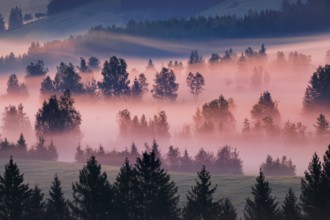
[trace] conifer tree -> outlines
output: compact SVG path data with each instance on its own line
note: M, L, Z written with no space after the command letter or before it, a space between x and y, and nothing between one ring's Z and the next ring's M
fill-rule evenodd
M316 132L317 136L322 137L323 137L330 134L330 132L329 127L330 129L329 123L326 118L323 114L322 115L321 113L317 119L316 125L314 125L316 129Z
M137 183L134 169L127 159L126 159L117 176L116 181L114 185L114 191L115 205L116 219L121 220L125 220L136 219L136 214L138 210L137 209L139 201L137 199L136 194L136 190Z
M113 204L113 191L111 186L107 179L107 175L105 172L101 173L101 166L96 160L93 155L91 158L87 160L87 163L80 172L78 182L73 183L72 187L73 191L73 201L70 205L74 217L83 220L100 220L109 219L113 212L112 208Z
M172 100L172 101L176 99L178 95L177 92L179 85L176 81L176 77L173 71L169 69L165 68L161 68L163 69L158 73L157 72L154 80L155 84L154 83L153 88L151 91L155 99L164 100Z
M5 171L3 176L0 175L0 219L12 220L16 220L23 219L25 214L27 213L27 204L29 200L31 194L31 190L29 188L28 184L23 184L24 178L22 173L21 175L18 167L16 163L14 163L11 156L9 163L5 165Z
M321 210L324 205L322 198L323 197L321 189L321 178L322 170L321 163L317 154L315 153L313 156L312 160L309 164L308 169L305 173L305 177L301 181L301 197L300 197L304 218L308 220L321 219L325 219Z
M36 185L35 187L31 192L30 198L29 198L27 206L27 213L24 217L24 219L35 220L44 220L45 218L45 206L44 195L41 191Z
M21 133L19 138L17 142L17 149L21 151L26 152L27 150L27 145L23 134Z
M298 200L293 191L292 188L289 188L289 190L286 196L282 206L282 219L285 220L298 220L302 219L301 210Z
M204 219L213 220L217 219L220 212L220 201L215 201L213 197L218 185L211 187L211 175L206 169L204 165L199 173L197 173L198 177L196 181L196 186L192 187L190 191L188 191L187 198L187 203L183 209L183 219L187 220L189 219L196 220L200 220Z
M269 184L266 180L265 182L265 177L262 171L260 171L259 175L256 179L256 183L254 187L252 187L252 193L254 197L253 201L249 198L246 199L246 204L244 214L245 219L248 220L275 220L279 219L279 215L278 204L275 200L275 199L276 198L271 195L271 187L270 189Z
M61 183L56 173L49 192L49 198L48 198L46 207L47 213L47 220L68 220L70 219L70 215L67 202L64 197L62 192Z
M322 180L322 193L324 197L324 207L330 207L330 146L329 144L328 148L323 157L323 161ZM330 209L328 208L327 208L323 211L325 211L325 216L330 216Z
M137 159L136 164L134 168L137 181L137 189L136 194L139 202L138 207L137 219L146 220L166 220L170 219L174 220L179 218L179 210L178 206L179 196L177 195L178 189L173 181L171 181L170 177L165 170L161 167L161 163L159 159L156 155L154 151L150 152L151 153L145 152L143 153L142 157Z
M230 200L227 198L225 198L223 202L221 202L220 206L221 206L220 210L221 210L219 217L220 220L236 220L237 218L237 212L235 208L232 204Z

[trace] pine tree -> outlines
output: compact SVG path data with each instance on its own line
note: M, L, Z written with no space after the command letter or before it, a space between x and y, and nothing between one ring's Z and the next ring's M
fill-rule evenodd
M93 155L87 162L87 163L80 172L79 177L79 181L72 185L73 193L73 201L70 205L74 217L83 220L100 220L109 219L113 212L112 208L113 204L113 191L111 186L107 179L107 175L105 172L101 173L101 166L96 160Z
M251 111L251 115L253 119L261 121L262 120L267 117L271 117L273 120L277 121L280 119L280 115L279 111L277 107L277 103L273 101L272 97L270 93L270 92L267 91L262 94L261 95L257 104L254 105Z
M289 190L286 196L282 206L282 219L285 220L301 220L302 218L300 205L299 204L297 198L294 193L291 187Z
M125 220L136 219L136 214L138 211L137 209L139 201L137 199L136 194L136 190L137 183L134 169L127 159L126 159L117 176L114 187L115 209L116 214L115 215L117 220Z
M177 195L178 189L173 181L171 181L170 177L165 170L161 167L161 163L159 159L156 155L154 151L150 152L151 153L145 152L143 153L142 158L137 158L136 164L134 168L137 181L137 189L136 194L139 202L138 207L137 219L146 220L165 220L172 219L174 220L179 218L179 210L178 206L179 196Z
M249 198L246 199L246 204L244 214L245 219L248 220L277 220L279 217L278 203L275 200L275 196L274 198L271 194L271 187L270 189L269 184L266 180L265 182L265 177L262 171L261 170L259 175L256 179L256 183L254 187L252 187L252 193L254 197L253 201Z
M204 165L199 173L197 173L198 177L196 181L196 186L192 187L190 191L188 191L187 198L187 203L183 209L183 219L188 220L190 219L195 220L204 220L202 219L213 220L218 219L218 215L220 214L220 201L214 201L213 196L218 186L211 187L211 175L206 169Z
M309 220L322 219L326 219L322 212L322 207L324 206L322 197L323 197L321 189L321 178L322 170L321 163L317 154L315 153L313 156L312 160L309 164L308 169L305 173L305 177L301 181L301 197L300 197L304 218L305 219Z
M317 119L316 125L313 126L316 128L316 133L319 137L323 137L330 134L330 132L329 127L330 129L329 123L323 114L320 114L318 118Z
M17 28L23 25L23 16L22 9L17 7L11 9L8 22L8 27L9 25L8 29L12 29Z
M143 94L143 91L136 77L133 82L133 84L131 88L131 93L132 97L137 98L141 98Z
M29 198L27 206L27 213L24 217L24 219L35 220L44 220L45 218L45 208L44 195L41 191L36 185L35 187L31 192L30 198Z
M64 198L61 186L61 183L56 173L49 192L49 199L48 197L46 208L47 212L47 220L69 220L70 218L70 213L68 207L67 201Z
M27 145L24 137L22 133L21 133L19 138L17 142L17 149L21 151L26 152L27 150Z
M12 220L16 220L23 219L27 211L27 204L29 200L31 194L31 190L29 188L28 184L24 184L23 181L24 181L23 174L20 174L20 172L18 167L11 157L9 163L5 165L5 171L3 176L0 175L0 219Z
M329 144L328 148L323 157L323 161L322 180L322 193L324 197L324 207L330 207L330 146ZM325 208L325 216L330 216L330 210L329 208Z
M54 81L48 76L45 77L47 78L44 78L41 84L41 88L40 89L41 94L45 95L50 94L54 92L55 92L55 90Z
M235 208L232 204L230 200L227 198L225 198L223 202L220 203L220 209L221 211L219 217L220 220L236 220L237 218L237 212Z

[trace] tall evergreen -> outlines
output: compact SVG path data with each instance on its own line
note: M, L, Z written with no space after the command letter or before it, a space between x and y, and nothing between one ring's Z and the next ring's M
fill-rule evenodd
M300 197L304 218L304 219L309 220L322 219L326 219L322 211L322 207L324 207L323 200L323 196L321 189L321 178L322 170L321 163L317 154L315 153L313 156L312 160L309 164L308 169L305 173L305 177L301 181L301 197Z
M8 26L10 26L7 28L12 29L17 28L23 25L23 16L22 9L17 7L11 9L8 22Z
M17 142L17 149L21 151L26 152L27 150L27 146L26 141L22 133L21 133L19 138Z
M44 195L41 191L36 185L35 187L31 192L30 198L29 198L27 206L27 213L24 217L24 219L35 220L44 220L45 218L45 206Z
M96 160L93 155L91 158L87 160L87 163L80 172L78 182L73 183L72 187L73 191L73 201L70 205L74 217L83 220L102 220L111 219L111 216L113 213L112 207L113 203L113 190L110 184L107 179L107 175L105 172L101 173L101 166Z
M24 179L22 173L21 175L18 167L16 163L14 163L11 157L9 163L5 165L5 171L3 176L0 175L0 219L9 220L23 220L25 215L27 212L27 204L29 200L31 194L31 190L29 188L28 184L23 184Z
M224 220L236 220L237 218L237 212L235 208L232 204L230 200L227 198L225 198L224 201L222 201L220 205L221 207L221 211L219 215L219 219Z
M67 202L64 197L62 192L61 183L56 173L49 192L49 197L47 201L46 207L47 219L50 220L69 220L70 218L70 213L69 211Z
M196 181L196 186L192 187L190 191L188 191L187 198L187 203L183 209L183 218L186 220L192 219L193 220L200 220L204 219L213 220L218 219L218 215L220 214L220 201L215 201L213 197L218 185L211 187L211 175L206 169L204 165L199 173L197 173L198 177Z
M324 215L326 216L330 216L330 209L327 207L330 207L330 146L329 144L328 148L323 157L322 173L321 175L322 181L321 179L322 188L321 188L324 200L323 201L324 207L325 207L324 211Z
M135 167L134 167L137 180L137 190L136 194L139 202L138 207L138 211L136 219L151 220L166 220L170 219L174 220L179 218L179 210L178 206L179 196L177 195L178 189L173 181L171 181L170 177L165 170L161 167L161 163L158 157L156 156L154 151L150 152L151 153L145 152L143 153L142 157L137 159Z
M138 211L137 209L139 202L136 195L136 190L137 183L134 169L127 159L126 159L124 164L120 169L119 173L116 178L116 181L114 185L114 189L115 207L115 213L116 219L121 220L125 220L136 219L136 214Z
M282 206L282 219L285 220L301 220L302 218L301 212L301 208L299 204L298 200L293 191L292 188L289 188L289 190L286 196Z
M313 126L316 128L316 132L317 136L322 137L326 136L330 134L330 130L329 127L330 129L329 123L326 118L323 114L320 114L318 118L317 119L316 125Z
M246 204L244 214L245 220L275 220L279 219L278 201L277 203L275 200L275 196L274 198L271 194L271 187L270 189L269 184L266 180L265 182L265 177L262 171L260 171L259 175L256 179L256 183L254 187L252 187L252 193L254 197L253 201L249 198L246 199Z

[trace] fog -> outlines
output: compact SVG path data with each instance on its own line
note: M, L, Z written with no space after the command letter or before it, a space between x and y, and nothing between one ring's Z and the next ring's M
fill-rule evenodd
M141 39L134 39L150 48L156 44L158 49L166 47L166 50L187 54L173 57L151 57L157 71L168 64L169 60L181 60L185 67L183 71L175 73L179 87L177 100L173 102L162 102L154 100L151 94L147 93L141 102L126 101L112 101L103 99L95 100L88 100L87 98L75 96L75 107L80 111L82 118L81 131L83 135L81 140L65 141L68 139L61 137L53 137L60 155L59 161L72 161L76 146L80 143L84 147L88 145L96 149L100 144L108 151L129 148L132 141L136 142L140 151L144 150L144 142L151 143L153 139L137 140L119 137L117 118L118 110L129 109L132 118L135 114L140 118L143 113L149 119L163 110L167 113L171 137L168 141L160 141L160 150L165 155L169 146L173 145L180 148L182 153L186 148L193 157L201 147L208 151L216 153L221 146L228 145L237 148L243 161L243 170L246 175L255 175L259 170L260 164L265 161L267 154L277 157L287 155L297 167L297 175L302 175L315 151L322 155L330 141L320 142L315 140L305 143L285 143L274 138L260 139L251 139L239 137L245 117L251 119L251 107L256 104L262 92L267 90L271 93L273 100L277 101L281 117L281 129L286 121L296 122L300 121L308 127L307 132L315 132L314 125L318 114L302 115L302 102L307 84L312 74L319 65L324 65L326 52L330 46L330 41L327 35L301 38L236 40L228 40L209 42L201 42L197 44L188 43L182 44L169 42L162 44L158 41L148 41ZM231 135L216 136L204 138L194 134L194 126L193 117L198 106L200 109L204 104L218 98L222 94L226 99L233 98L237 107L231 110L235 118L235 133ZM225 50L233 48L238 57L247 47L252 46L254 50L259 50L261 43L265 43L268 57L266 61L255 60L244 67L239 68L237 63L229 63L221 65L207 65L191 69L187 65L187 58L192 49L197 49L207 62L212 52L217 52L222 55ZM25 99L0 97L1 113L8 104L15 105L22 103L33 127L36 113L41 106L44 99L39 92L41 79L29 80L25 78L24 70L17 70L20 82L24 82L28 85L29 97ZM311 63L303 67L292 65L280 65L275 62L277 51L283 51L287 58L289 52L296 51L311 56ZM200 71L205 77L205 89L195 101L187 88L186 81L187 75L190 71L195 72ZM132 71L133 67L139 73L146 71L147 59L122 54L128 65L129 77L132 83L136 75ZM254 67L260 66L269 73L270 78L267 83L263 78L260 86L250 85ZM26 51L28 46L22 42L14 43L1 41L2 49L1 53L5 54L10 51L20 54ZM190 126L192 137L187 139L180 138L178 134L186 124ZM6 94L6 84L10 73L0 77L0 94ZM94 77L98 80L102 79L101 70L90 74L83 75L84 82ZM50 70L49 75L54 78L56 67L59 63L46 64ZM145 73L151 90L155 73ZM26 138L30 146L37 142L34 135ZM81 55L71 53L72 60L76 60L76 66ZM16 142L20 131L9 138L11 142ZM325 112L326 117L330 119L330 113ZM104 61L104 56L99 56L103 59L101 65ZM62 61L68 62L66 58ZM108 57L114 55L110 53Z

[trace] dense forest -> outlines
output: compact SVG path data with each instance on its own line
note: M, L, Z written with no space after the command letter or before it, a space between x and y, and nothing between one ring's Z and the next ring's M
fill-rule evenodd
M136 160L135 164L132 164L126 159L112 185L106 174L94 156L89 157L79 174L79 179L72 184L72 200L67 200L63 195L60 179L56 173L47 197L37 186L31 188L28 184L24 183L24 177L11 157L5 168L4 174L0 176L0 217L4 219L52 219L56 220L63 219L99 220L110 219L148 219L152 220L161 219L221 219L234 220L238 219L238 213L228 197L218 200L213 197L218 185L212 184L211 174L204 165L197 174L196 182L190 189L186 195L188 201L180 208L178 189L171 177L163 167L162 162L153 148L152 150L143 152ZM326 219L329 214L330 196L330 145L321 160L315 152L301 182L301 194L298 198L290 187L284 201L280 204L272 194L272 190L261 169L252 189L252 195L245 200L244 219L248 220L265 219L275 220L282 219L306 219L310 220L321 219Z

